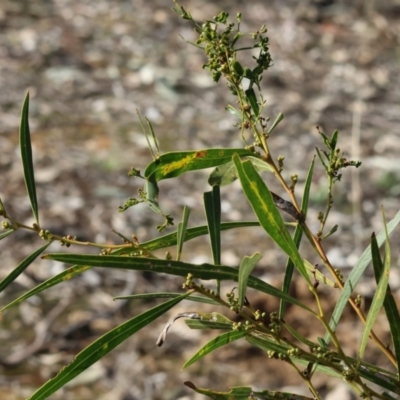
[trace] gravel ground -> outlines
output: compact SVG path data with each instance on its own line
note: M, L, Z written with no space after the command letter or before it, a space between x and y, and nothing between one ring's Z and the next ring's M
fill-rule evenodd
M193 29L169 10L172 4L166 0L136 1L75 0L1 1L0 15L0 196L12 216L27 224L33 223L23 181L18 145L19 112L27 88L31 96L30 120L41 221L54 233L77 235L82 241L119 242L111 229L146 240L158 234L153 227L162 221L146 207L137 207L121 214L117 207L137 192L140 182L126 176L130 166L144 168L151 159L135 110L152 120L163 151L243 145L231 117L223 108L232 100L223 84L216 85L201 67L204 61L202 53L182 40L195 40ZM322 146L316 128L317 124L329 135L335 128L341 131L340 146L349 158L363 160L362 169L346 172L335 194L335 207L329 223L341 225L338 233L326 243L331 262L346 273L367 245L371 232L382 229L381 203L391 219L399 209L400 93L399 73L400 7L399 0L373 1L190 1L181 2L198 20L209 18L224 8L233 15L240 10L243 15L243 30L255 31L265 22L268 29L274 65L262 81L267 102L266 115L274 119L280 111L286 116L270 140L275 155L284 154L287 176L298 173L300 189L316 146ZM106 331L149 307L147 302L117 303L111 298L122 293L178 290L182 282L178 279L118 271L93 270L29 301L2 316L0 360L15 359L12 366L1 363L0 390L4 400L24 399L65 364L80 350ZM266 362L265 356L241 342L216 352L211 362L201 362L182 372L179 367L212 335L187 330L179 322L161 350L153 345L166 319L160 320L130 339L50 399L154 400L201 399L181 384L189 379L199 386L225 390L231 385L245 384L260 388L279 389L300 384L282 363ZM237 266L242 257L262 248L264 257L257 272L279 286L284 256L266 240L261 230L224 233L223 264ZM202 192L209 190L205 171L161 183L161 206L179 220L183 204L192 207L191 226L203 223ZM1 278L5 276L26 256L41 245L40 239L21 231L0 242ZM2 305L63 269L62 265L38 260L0 296ZM251 212L237 184L223 189L223 220L251 220ZM324 207L325 180L322 168L316 168L309 221L316 220L317 212ZM199 240L186 247L184 259L199 263L211 260L208 242ZM341 332L351 350L358 341L362 330L350 312ZM374 289L369 275L358 289L367 298L372 296ZM398 266L399 233L392 236L394 266ZM331 392L333 385L321 377L317 385L322 394ZM277 308L273 300L253 299L269 312ZM391 277L392 288L398 299L400 275L395 271ZM38 350L28 357L36 336L44 340ZM300 320L310 336L318 336L317 328ZM308 294L299 282L295 293L306 302ZM267 175L268 185L283 196L275 181ZM334 300L328 291L324 306L331 310ZM186 304L174 309L174 313L188 311ZM50 251L62 251L54 243ZM314 257L306 247L304 255ZM383 336L387 328L380 326Z

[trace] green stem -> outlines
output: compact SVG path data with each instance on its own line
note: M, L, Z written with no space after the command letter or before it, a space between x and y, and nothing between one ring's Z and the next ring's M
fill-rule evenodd
M332 195L333 181L332 176L328 175L328 202L327 207L322 220L319 232L317 233L317 237L320 238L322 237L324 228L325 228L326 222L332 207Z
M68 238L53 234L49 231L47 234L49 240L56 241L66 244L93 247L103 249L115 250L126 249L131 249L143 252L147 257L156 258L156 256L146 249L141 247L140 245L133 245L132 243L119 245L102 244L86 241L84 242L73 239L68 239ZM16 229L22 228L28 230L39 233L44 230L39 226L35 225L33 226L29 226L10 219L12 226Z

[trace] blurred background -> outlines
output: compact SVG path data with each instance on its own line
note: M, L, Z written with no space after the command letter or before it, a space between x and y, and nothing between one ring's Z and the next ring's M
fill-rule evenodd
M163 221L144 204L118 214L118 207L136 193L142 182L126 175L131 166L142 169L152 160L138 121L137 110L152 121L162 152L225 146L239 147L243 145L233 119L224 109L233 99L223 83L215 84L201 65L206 61L201 51L185 42L197 39L191 25L171 12L172 1L164 0L52 0L0 0L0 196L11 216L26 224L34 223L24 185L18 143L20 111L26 91L30 91L30 122L41 224L54 233L76 235L79 239L107 243L120 243L112 229L129 236L135 234L141 242L160 235L154 227ZM383 228L380 206L384 205L389 220L399 210L400 178L400 74L400 0L326 1L206 1L186 0L181 3L198 20L209 19L222 10L243 15L242 30L252 32L267 24L274 66L264 75L263 88L267 103L265 114L273 120L280 111L286 116L269 140L274 155L285 155L285 177L298 173L300 194L315 147L323 147L316 126L329 135L337 128L341 132L339 146L348 158L362 160L361 169L344 171L343 178L334 193L334 209L328 223L340 225L337 233L325 243L331 262L346 275L367 245L372 231ZM93 269L24 303L1 316L0 337L0 391L4 400L24 399L97 337L153 305L149 302L113 302L114 295L179 289L183 280L133 272ZM294 374L243 342L224 348L183 372L182 363L215 334L194 332L177 322L162 349L154 345L167 317L136 334L50 399L148 400L201 399L182 384L189 379L199 386L227 391L230 385L248 385L260 389L289 389L308 395ZM242 257L260 249L265 253L256 274L280 286L285 259L271 243L261 229L223 233L222 263L237 267ZM206 170L161 183L160 204L178 223L184 204L193 208L189 226L204 224L202 192L209 190ZM21 230L0 242L1 280L24 258L42 245L39 238ZM63 270L62 264L38 260L0 296L3 306L34 286ZM254 219L237 183L222 189L223 221ZM326 206L325 171L318 165L314 176L309 226L318 229L317 213ZM212 261L208 240L200 239L186 244L183 259L197 263ZM352 349L363 331L349 312L341 333ZM375 293L371 272L357 289L367 300ZM268 312L277 310L273 299L253 298L254 303ZM321 394L332 395L333 384L322 377L316 382ZM304 333L313 338L324 333L303 319ZM399 235L393 234L393 266L397 268ZM400 276L395 270L391 277L392 290L398 295ZM307 301L308 292L299 282L293 294ZM272 176L264 175L272 191L284 195ZM324 304L329 310L336 300L329 290ZM193 304L183 303L172 314L193 309ZM306 247L303 254L310 254L310 262L319 262ZM48 251L64 251L56 243ZM73 248L73 252L93 251L86 248ZM383 325L377 331L388 335Z

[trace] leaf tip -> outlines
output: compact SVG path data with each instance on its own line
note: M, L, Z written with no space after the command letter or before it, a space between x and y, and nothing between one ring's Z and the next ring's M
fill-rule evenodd
M191 389L195 390L196 388L196 386L190 381L186 381L185 380L184 385L190 388Z

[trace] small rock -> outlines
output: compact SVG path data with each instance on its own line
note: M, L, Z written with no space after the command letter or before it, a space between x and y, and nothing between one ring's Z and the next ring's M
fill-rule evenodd
M339 384L329 393L328 394L325 399L328 400L339 400L337 399L344 400L354 400L355 398L353 394L350 390L348 386L343 384Z

